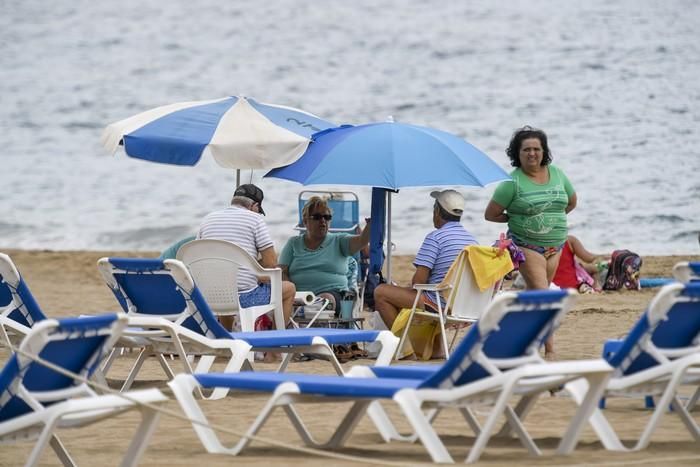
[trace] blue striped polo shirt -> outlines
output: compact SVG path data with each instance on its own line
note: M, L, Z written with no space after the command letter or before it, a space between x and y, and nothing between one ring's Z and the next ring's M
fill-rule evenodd
M426 236L413 262L414 266L424 266L431 270L429 277L428 282L432 284L437 284L441 282L445 276L451 265L465 246L478 243L475 237L464 228L460 222L448 222L438 229L431 232Z

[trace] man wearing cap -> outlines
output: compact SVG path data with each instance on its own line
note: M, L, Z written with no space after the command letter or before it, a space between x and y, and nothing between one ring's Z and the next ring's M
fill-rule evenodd
M197 238L204 239L215 239L229 241L244 249L265 268L272 268L277 267L277 256L271 236L263 217L265 213L261 205L264 197L263 192L260 188L252 184L245 184L238 187L235 191L229 207L209 214L203 219ZM270 283L259 283L258 277L251 270L240 268L238 278L239 301L243 308L270 303ZM294 284L288 281L282 281L282 297L283 311L286 323L291 315L294 297L296 290ZM219 318L223 325L230 329L233 324L233 317L223 316Z
M452 263L465 246L478 243L473 235L466 230L460 222L465 203L463 196L455 190L432 191L430 196L435 199L433 210L433 224L436 229L426 236L419 250L413 263L416 269L411 284L437 284L442 281ZM403 287L386 284L381 284L374 290L375 307L389 329L402 308L412 308L417 291L411 287ZM434 302L434 295L425 293L419 299L418 306L422 308L428 307L437 310L437 306Z

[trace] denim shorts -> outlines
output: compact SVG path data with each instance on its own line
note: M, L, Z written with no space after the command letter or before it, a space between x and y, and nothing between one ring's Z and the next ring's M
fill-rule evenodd
M269 304L271 295L271 285L268 283L264 283L249 291L239 294L239 302L241 307L246 308L262 305Z

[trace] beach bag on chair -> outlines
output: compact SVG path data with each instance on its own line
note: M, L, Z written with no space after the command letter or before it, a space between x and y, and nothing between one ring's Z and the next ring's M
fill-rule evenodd
M616 250L612 252L611 258L607 275L603 287L604 290L618 290L624 287L631 290L637 290L640 288L639 283L639 276L642 263L641 257L637 254L628 250L625 249L621 250Z

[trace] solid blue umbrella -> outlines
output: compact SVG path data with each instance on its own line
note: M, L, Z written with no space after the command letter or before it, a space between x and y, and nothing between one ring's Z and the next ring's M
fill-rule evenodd
M394 122L384 122L356 126L346 125L326 130L313 135L313 142L301 158L289 165L272 170L266 176L285 179L308 185L320 184L357 185L396 189L408 187L461 185L466 186L485 186L491 183L510 179L507 173L483 152L459 137L446 132L426 127Z
M436 186L481 186L512 179L503 169L480 150L457 136L437 129L395 122L383 122L355 126L347 125L322 131L312 136L312 142L305 153L295 163L271 170L264 176L286 179L306 185L324 184L369 186L394 190L407 187ZM390 222L387 228L387 243L391 245ZM373 207L376 194L383 195L383 191L373 190ZM390 247L388 261L388 278L390 281ZM390 221L390 201L389 196L388 215Z
M208 101L181 102L152 109L106 126L102 136L102 145L113 154L121 144L128 156L156 162L178 165L195 165L207 150L221 167L238 169L267 169L288 164L296 160L306 150L312 134L336 125L312 114L290 107L261 103L249 98L232 96Z

